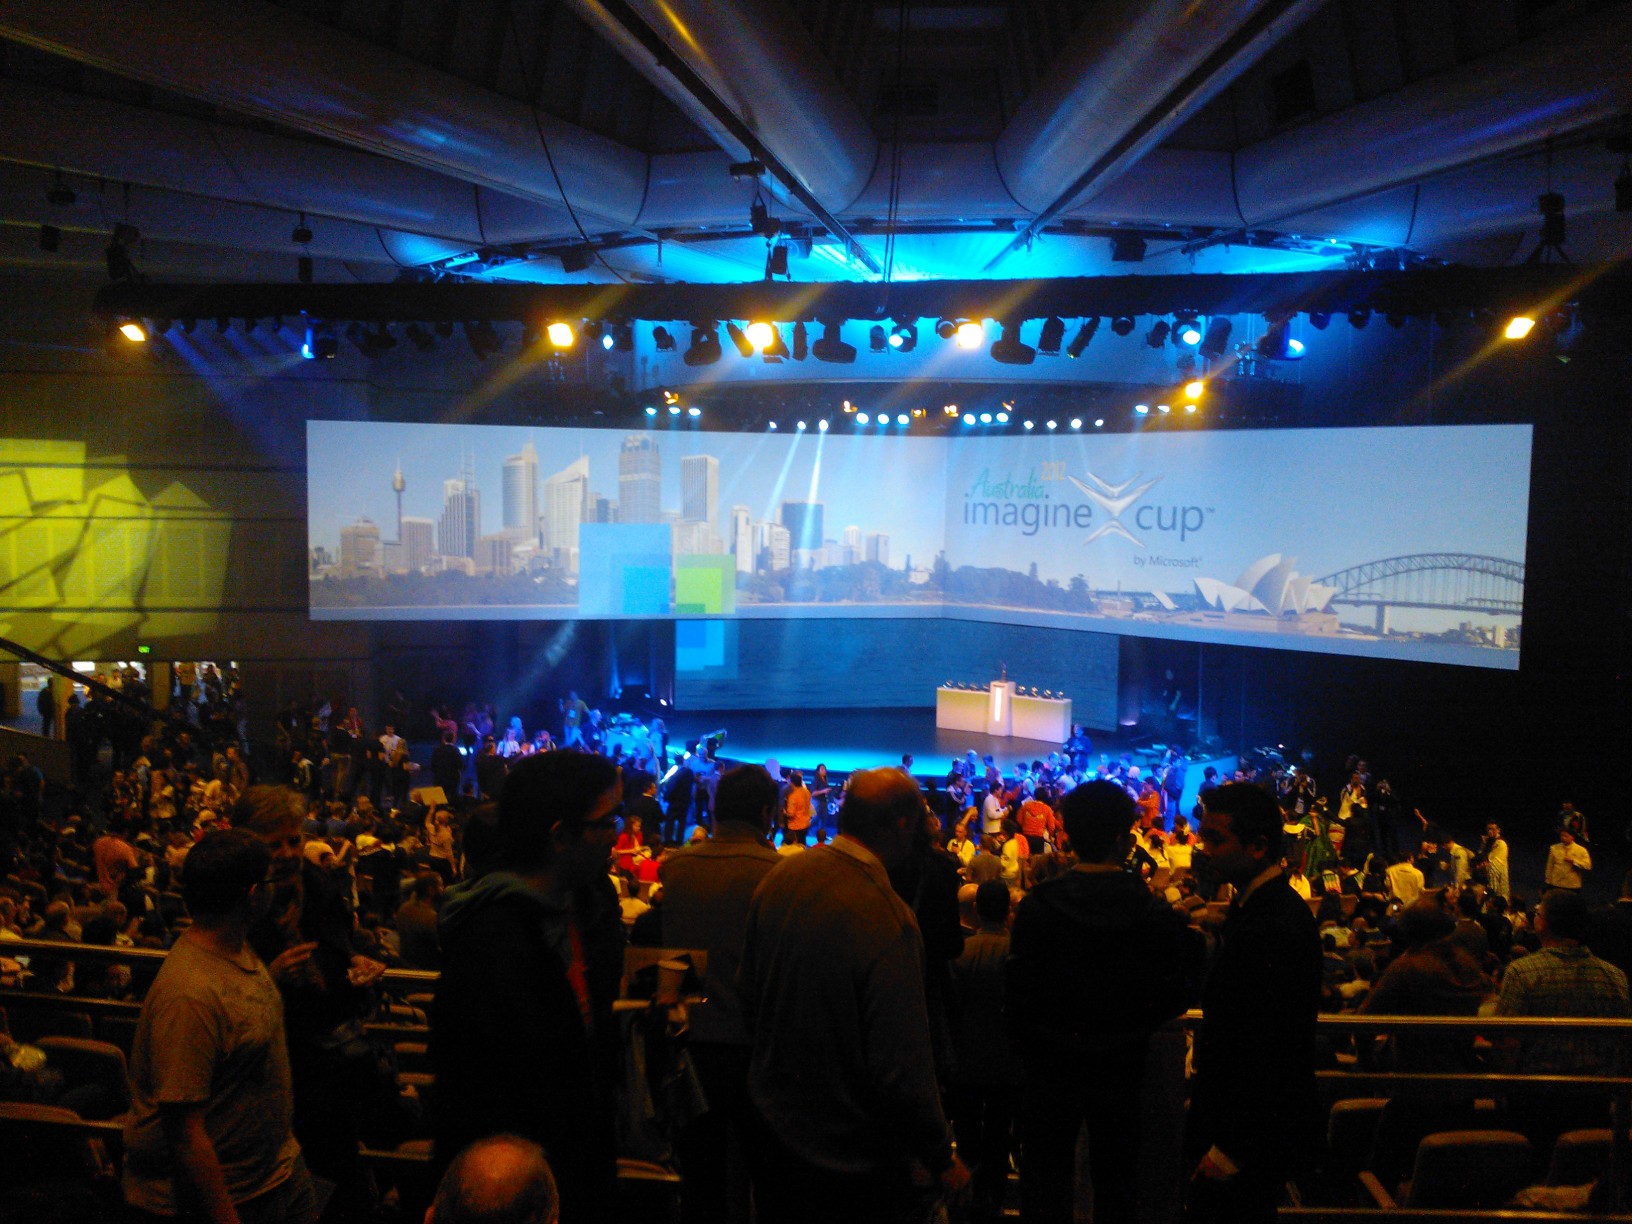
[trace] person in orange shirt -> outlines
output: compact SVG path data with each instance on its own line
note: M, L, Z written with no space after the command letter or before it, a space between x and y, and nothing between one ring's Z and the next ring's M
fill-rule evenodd
M1160 791L1154 779L1147 777L1142 783L1140 793L1136 801L1141 829L1147 832L1161 827L1161 810L1162 800Z
M805 787L801 771L793 769L788 776L790 784L784 803L784 831L783 844L795 843L803 845L807 839L812 817L812 801L810 791Z

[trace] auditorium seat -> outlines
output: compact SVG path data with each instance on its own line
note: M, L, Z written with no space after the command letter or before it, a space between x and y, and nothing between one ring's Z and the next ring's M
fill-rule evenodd
M47 1054L48 1064L62 1072L69 1090L96 1089L94 1106L80 1109L81 1115L90 1118L114 1118L126 1114L131 1106L131 1100L126 1059L123 1051L117 1046L104 1041L47 1035L35 1043Z
M1387 1097L1359 1097L1334 1101L1329 1114L1326 1141L1326 1155L1322 1164L1323 1180L1328 1195L1347 1200L1352 1194L1352 1189L1372 1150L1383 1111L1388 1102Z
M109 1014L102 1015L97 1022L97 1036L101 1040L117 1046L128 1056L133 1046L135 1033L138 1025L139 1015L134 1012L125 1015Z
M1596 1180L1609 1164L1614 1133L1608 1128L1593 1128L1569 1131L1560 1134L1554 1144L1545 1181L1548 1186L1580 1185Z
M15 1102L0 1102L0 1151L4 1151L7 1186L34 1185L55 1178L83 1180L117 1189L117 1162L122 1156L122 1124L109 1121L86 1121L67 1108Z
M1390 1210L1401 1208L1462 1210L1493 1209L1503 1205L1528 1183L1533 1151L1529 1140L1516 1132L1499 1130L1438 1132L1425 1137L1418 1147L1411 1179L1401 1187L1398 1198L1389 1192L1371 1171L1363 1171L1359 1178L1377 1207Z

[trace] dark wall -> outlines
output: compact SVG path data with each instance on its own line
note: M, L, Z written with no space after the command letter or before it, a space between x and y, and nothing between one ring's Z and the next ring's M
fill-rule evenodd
M1010 678L1026 686L1065 692L1073 701L1075 719L1095 728L1114 727L1117 684L1117 640L1113 635L947 620L813 620L749 620L738 623L735 678L676 677L675 702L679 709L745 709L903 708L933 706L936 687L949 680L984 684L1005 667Z

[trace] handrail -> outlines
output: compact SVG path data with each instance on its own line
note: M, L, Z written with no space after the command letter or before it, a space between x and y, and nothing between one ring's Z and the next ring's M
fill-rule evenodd
M31 957L36 954L50 957L110 961L128 964L135 962L162 962L169 952L150 948L91 945L70 941L24 939L0 943L0 957L14 957L20 953ZM438 972L403 968L388 968L382 980L387 985L434 987L440 976Z

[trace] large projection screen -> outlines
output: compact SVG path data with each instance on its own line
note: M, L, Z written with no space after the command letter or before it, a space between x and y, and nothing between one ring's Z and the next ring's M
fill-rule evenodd
M900 431L722 433L683 429L608 430L314 421L307 426L311 615L318 620L648 618L948 618L1516 669L1521 631L1531 446L1530 426L1024 434L911 437Z

